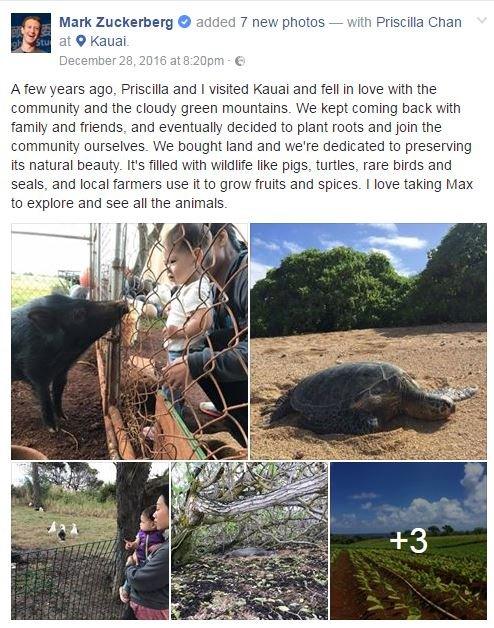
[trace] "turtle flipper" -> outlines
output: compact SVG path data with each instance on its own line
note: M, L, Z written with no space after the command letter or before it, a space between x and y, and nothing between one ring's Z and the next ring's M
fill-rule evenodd
M355 413L354 418L354 434L367 434L376 432L380 430L380 424L378 418L374 416L367 413Z
M306 417L302 415L299 422L302 427L319 434L341 434L362 435L380 431L381 427L378 418L367 412L353 412L346 416L339 415L332 417L328 417L324 420L318 420L314 417Z
M272 414L264 418L262 425L265 428L270 427L273 423L278 421L287 415L292 409L290 398L291 396L291 390L285 395L281 396L276 403L274 407L270 406L265 413L263 410L262 414L267 414L273 408Z
M446 388L436 389L432 391L435 394L446 396L450 398L454 402L459 402L471 398L476 395L478 391L478 387L476 385L475 387L455 388Z

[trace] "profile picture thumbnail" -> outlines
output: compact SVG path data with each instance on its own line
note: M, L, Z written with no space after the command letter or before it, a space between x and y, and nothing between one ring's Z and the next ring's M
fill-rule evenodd
M51 13L11 13L11 53L51 53Z

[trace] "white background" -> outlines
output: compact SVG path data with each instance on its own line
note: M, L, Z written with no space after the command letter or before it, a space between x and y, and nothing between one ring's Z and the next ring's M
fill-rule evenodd
M1 2L1 38L2 77L0 114L2 122L2 204L1 219L2 293L1 323L6 347L8 335L10 268L10 223L47 221L52 222L170 221L174 220L218 222L486 222L492 209L493 153L493 103L492 74L494 13L492 2L208 2L128 2L120 1L52 2L32 1ZM123 29L105 35L127 35L134 47L123 49L127 54L202 54L232 58L238 55L246 56L246 66L240 67L231 64L219 69L166 68L166 74L158 68L142 68L134 80L234 81L320 82L349 81L416 81L438 83L445 94L463 103L467 123L466 133L475 144L475 152L470 161L481 184L474 193L369 193L365 192L297 195L286 193L247 194L237 193L228 197L228 209L219 211L191 210L184 216L163 216L149 210L136 217L135 212L78 215L51 211L44 216L35 211L22 215L9 209L8 173L11 156L6 153L7 106L11 82L23 83L42 78L62 82L114 81L117 75L114 68L88 68L60 67L57 62L57 40L71 30L52 27L52 55L10 55L10 11L21 12L52 12L52 24L56 24L58 15L84 16L97 15L175 17L185 13L193 18L211 16L277 16L322 17L335 22L360 15L409 16L439 15L463 18L464 29L414 29L351 30L341 26L323 30L261 31L212 29L201 32L194 28L166 31ZM2 351L2 405L7 435L10 413L10 398L8 354ZM9 452L7 436L2 449L2 502L8 504ZM9 542L9 523L6 511L2 520L2 535L7 555ZM2 565L4 593L9 587L10 571L6 555ZM59 51L65 54L88 54L88 50L75 47ZM99 54L120 54L120 49L101 49ZM6 601L1 614L7 619L11 611ZM132 76L123 74L119 81L132 82ZM460 137L459 123L452 126ZM488 17L482 25L476 17Z

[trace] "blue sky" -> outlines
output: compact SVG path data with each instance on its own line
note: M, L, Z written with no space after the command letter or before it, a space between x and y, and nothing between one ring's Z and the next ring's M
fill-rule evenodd
M478 462L458 463L453 462L399 463L335 463L331 464L331 533L377 533L421 527L451 525L458 530L465 530L477 527L486 527L486 494L487 488L486 465Z
M331 223L325 224L302 224L289 223L285 224L252 224L251 229L251 286L264 277L270 268L278 267L282 259L292 253L300 252L308 248L316 248L326 250L339 246L348 246L364 252L375 250L385 254L399 273L408 276L420 272L427 264L427 251L437 246L452 225L443 223L433 224L368 223L348 224Z

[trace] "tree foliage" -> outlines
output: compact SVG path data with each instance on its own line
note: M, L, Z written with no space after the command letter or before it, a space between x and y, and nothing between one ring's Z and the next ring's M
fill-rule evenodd
M379 252L364 253L347 247L338 247L328 251L311 249L285 257L279 268L271 269L263 280L256 282L251 293L251 332L253 336L272 336L378 327L401 326L449 322L477 322L486 320L486 293L487 277L485 224L458 224L451 229L437 248L429 252L427 267L417 277L405 277L398 274L387 257Z
M420 275L414 288L410 293L405 308L407 314L415 323L424 324L443 322L486 322L487 306L487 225L482 223L462 223L454 226L445 236L438 247L428 253L429 260L425 269Z
M398 275L385 255L375 252L366 254L346 247L338 247L328 251L309 249L299 254L293 254L284 259L279 268L270 270L265 279L256 283L252 291L251 302L251 323L253 336L270 336L395 325L399 322L400 305L412 284L412 280Z
M60 486L68 490L78 491L93 490L97 490L103 485L102 481L98 479L98 472L87 463L83 462L46 462L39 466L40 482L44 487L53 485Z

